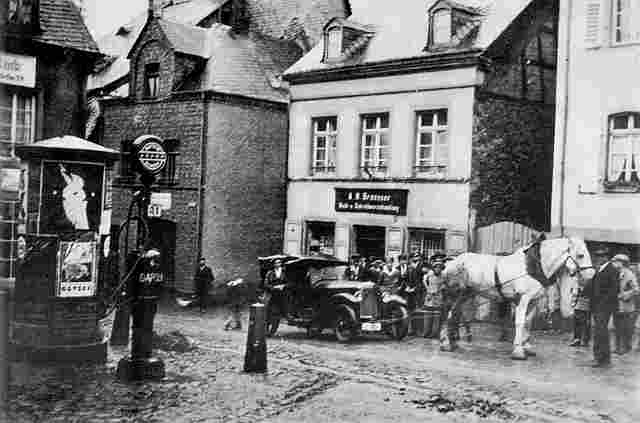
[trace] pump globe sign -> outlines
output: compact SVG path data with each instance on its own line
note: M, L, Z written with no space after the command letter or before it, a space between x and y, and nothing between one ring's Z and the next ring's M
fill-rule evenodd
M133 144L136 151L136 156L140 167L143 172L153 175L156 175L162 171L166 165L167 161L167 154L162 141L160 138L154 136L146 135L135 140Z

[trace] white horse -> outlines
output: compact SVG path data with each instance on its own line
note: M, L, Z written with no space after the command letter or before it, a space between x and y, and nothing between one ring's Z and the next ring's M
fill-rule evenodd
M586 280L592 279L595 273L588 250L583 240L576 238L560 238L540 241L528 247L524 247L509 256L498 256L469 253L465 253L448 262L443 273L447 289L456 293L454 302L441 329L441 349L445 351L453 351L456 347L453 335L460 306L465 301L476 295L491 299L512 301L516 303L514 349L511 355L513 359L524 360L529 355L535 355L529 340L529 329L534 316L536 301L543 295L546 286L558 284L561 299L560 306L563 316L568 317L573 313L571 305L571 291L577 286L579 279Z

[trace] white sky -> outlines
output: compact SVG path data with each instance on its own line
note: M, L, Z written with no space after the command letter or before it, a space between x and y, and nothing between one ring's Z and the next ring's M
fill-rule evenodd
M133 17L146 10L148 4L148 0L84 0L85 6L87 10L86 19L86 24L95 36L98 37L112 31L118 26L127 22Z

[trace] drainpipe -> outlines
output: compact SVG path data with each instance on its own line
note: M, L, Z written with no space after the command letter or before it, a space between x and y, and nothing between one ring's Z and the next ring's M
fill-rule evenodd
M566 0L568 9L566 28L567 33L566 40L566 53L564 79L564 111L562 125L562 147L560 167L560 185L559 216L560 234L563 238L565 234L564 216L565 212L565 184L566 174L565 170L566 164L566 152L568 140L568 135L567 131L568 127L569 103L570 64L571 44L571 27L573 11L573 0Z

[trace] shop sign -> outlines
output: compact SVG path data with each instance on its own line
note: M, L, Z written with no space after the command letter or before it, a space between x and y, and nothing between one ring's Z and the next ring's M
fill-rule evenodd
M360 188L356 189L346 188L335 188L335 211L340 212L365 213L391 215L402 216L406 216L407 210L407 202L408 190L378 189L374 189Z
M0 84L5 84L35 88L36 72L36 58L28 56L10 54L2 52L0 52Z

